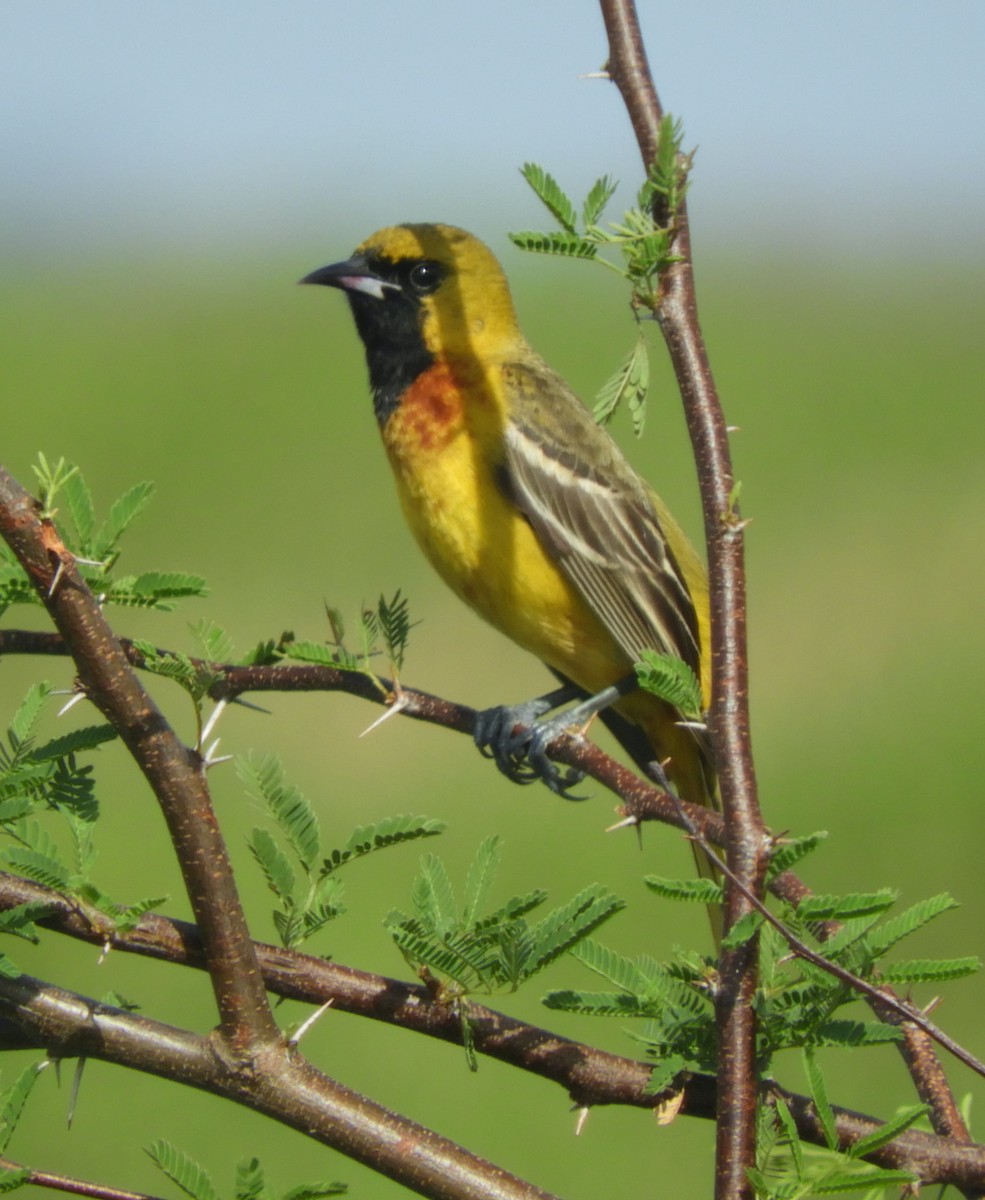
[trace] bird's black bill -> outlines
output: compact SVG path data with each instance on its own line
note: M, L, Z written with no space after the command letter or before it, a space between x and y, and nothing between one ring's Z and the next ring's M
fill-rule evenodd
M382 300L385 290L401 290L397 284L381 279L361 256L357 255L348 260L319 268L311 272L300 280L300 284L313 284L334 287L351 292L361 292Z

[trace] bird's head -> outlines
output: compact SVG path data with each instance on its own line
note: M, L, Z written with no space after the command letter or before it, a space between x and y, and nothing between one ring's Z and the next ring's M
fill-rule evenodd
M513 305L505 276L495 257L481 241L461 229L443 224L403 224L377 231L358 246L349 259L313 271L300 282L338 287L346 292L361 336L371 360L375 354L419 359L478 357L482 362L510 352L519 337Z

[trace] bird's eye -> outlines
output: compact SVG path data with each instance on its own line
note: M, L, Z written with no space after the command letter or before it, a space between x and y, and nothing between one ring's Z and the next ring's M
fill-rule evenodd
M408 272L408 281L412 289L419 295L427 295L433 293L441 283L443 276L442 268L437 262L427 260L416 263Z

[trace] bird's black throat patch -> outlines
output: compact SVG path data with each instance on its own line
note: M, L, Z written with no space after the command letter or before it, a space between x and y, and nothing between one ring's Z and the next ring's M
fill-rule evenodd
M421 330L421 314L419 300L403 291L386 289L381 299L356 291L347 292L347 296L359 334L364 344L376 418L382 427L399 404L401 396L418 377L434 364L434 356L426 347Z

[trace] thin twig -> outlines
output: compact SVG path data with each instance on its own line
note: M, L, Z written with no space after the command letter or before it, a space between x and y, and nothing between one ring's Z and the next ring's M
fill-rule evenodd
M27 1169L29 1173L28 1183L36 1186L87 1197L91 1200L161 1200L151 1194L139 1193L32 1168L25 1168L20 1164L0 1155L0 1169L14 1171Z
M799 937L735 876L728 865L713 849L696 827L691 836L708 859L733 885L744 893L749 903L784 939L793 953L865 997L886 1014L893 1013L903 1021L914 1024L966 1066L979 1075L985 1078L985 1063L965 1049L930 1020L922 1010L902 999L887 987L878 987L829 958L814 950ZM687 823L688 819L681 807L681 820ZM831 934L837 931L838 923L832 922Z
M661 275L655 311L678 382L696 461L708 552L711 605L712 694L709 721L727 830L727 859L732 873L745 887L725 887L725 931L749 909L745 893L760 894L767 864L767 839L758 803L749 725L743 525L733 504L734 481L726 426L698 321L686 204L683 200L675 213L665 211L663 198L657 198L654 219L671 228L670 265ZM718 1200L751 1200L754 1191L747 1172L755 1164L757 1096L755 995L758 975L758 941L754 938L720 954L717 992L719 1103L715 1193ZM650 72L633 0L600 0L609 41L608 71L625 101L646 169L657 160L663 110Z

